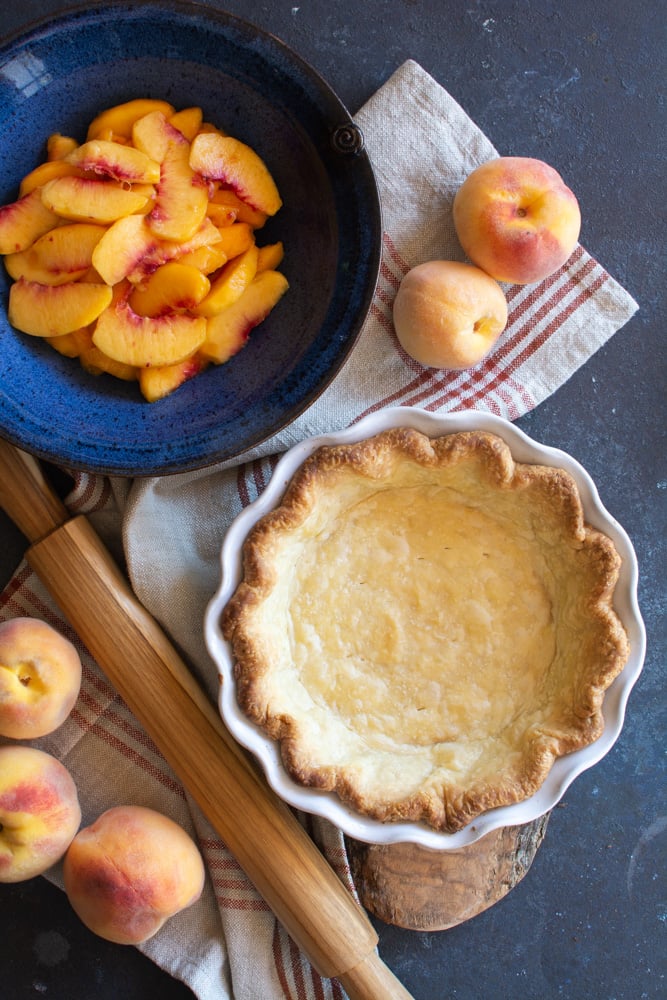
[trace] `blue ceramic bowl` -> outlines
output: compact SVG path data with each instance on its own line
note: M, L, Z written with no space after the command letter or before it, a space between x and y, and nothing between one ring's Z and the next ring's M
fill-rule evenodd
M45 140L55 130L83 140L88 123L102 109L136 97L162 97L177 107L202 106L205 117L251 145L267 161L283 198L283 208L262 230L262 243L281 238L287 251L281 268L291 284L287 294L234 359L191 380L165 399L149 405L140 395L137 384L85 373L76 360L64 358L42 341L13 331L5 316L9 281L3 269L0 278L0 435L26 451L65 467L116 475L139 476L180 472L232 459L274 435L313 402L339 370L353 346L371 302L378 271L381 240L380 208L373 172L349 113L318 74L281 42L243 21L199 5L176 2L137 5L113 2L93 9L75 8L36 26L0 47L0 134L3 138L0 205L16 200L20 178L45 158Z

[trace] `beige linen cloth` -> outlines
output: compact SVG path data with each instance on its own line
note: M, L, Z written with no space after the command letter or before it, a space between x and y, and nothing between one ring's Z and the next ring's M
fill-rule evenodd
M368 412L390 405L409 405L435 411L477 408L513 419L536 406L558 388L633 315L638 305L581 246L563 269L539 285L506 288L510 312L509 324L491 356L473 369L459 374L425 369L403 354L392 331L391 305L402 276L415 264L433 258L463 259L452 225L451 204L455 191L474 166L499 154L454 100L416 62L406 61L357 115L377 177L383 205L384 229L381 273L372 308L354 352L329 388L307 412L261 448L226 468L221 466L190 474L132 482L77 474L67 503L73 513L86 512L119 559L125 557L135 592L183 651L213 699L218 678L203 643L202 620L206 605L217 586L219 549L228 523L268 482L276 454L307 436L343 428ZM35 742L64 761L78 783L85 824L114 804L135 801L174 817L198 840L209 874L202 900L170 922L140 949L170 973L186 982L201 1000L311 1000L345 996L336 981L322 981L287 936L130 713L83 649L84 675L81 697L71 717L54 735ZM35 576L22 564L2 596L1 618L30 614L47 620L75 638ZM301 817L337 872L353 892L342 835L326 822ZM61 885L58 865L47 876Z

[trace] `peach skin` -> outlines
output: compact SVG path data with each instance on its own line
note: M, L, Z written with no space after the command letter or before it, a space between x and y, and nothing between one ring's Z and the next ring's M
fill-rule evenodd
M485 272L473 265L450 261L429 261L416 266L403 278L394 302L393 311L394 328L400 344L409 355L422 364L430 367L460 370L473 366L489 353L507 324L507 301L499 284Z
M0 883L20 882L41 874L62 858L79 828L81 815L76 786L68 770L54 757L38 749L23 745L0 746Z
M120 944L138 944L153 936L170 917L196 902L203 889L205 874L202 858L193 840L176 822L152 809L135 805L121 805L107 810L95 822L79 831L68 849L63 865L64 887L71 905L84 924L98 936Z
M457 191L453 204L453 220L461 246L471 261L498 281L522 284L537 282L558 270L568 259L576 246L580 234L581 216L577 199L554 168L540 160L524 157L499 157L483 164L472 172Z
M51 733L63 723L73 709L80 691L82 670L80 658L74 645L46 622L31 617L18 617L0 623L0 735L14 739L34 739Z

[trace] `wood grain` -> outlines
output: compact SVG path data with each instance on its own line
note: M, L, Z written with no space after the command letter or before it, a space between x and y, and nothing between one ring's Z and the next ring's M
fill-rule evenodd
M348 840L348 854L354 879L362 904L384 922L412 930L430 931L447 929L470 919L502 899L526 874L544 837L548 821L548 814L526 825L500 828L486 835L472 845L451 851L439 852L409 844L370 845Z
M255 766L227 732L218 713L159 626L137 600L126 579L85 517L66 520L67 512L48 485L37 463L0 441L0 504L33 543L25 556L88 649L283 925L324 978L338 978L352 1000L410 1000L410 995L376 954L377 935L369 920L290 811L268 787Z
M85 517L71 519L47 481L38 462L0 440L0 503L32 544L26 557L82 640L291 936L324 978L338 978L351 1000L410 1000L410 995L376 954L377 935L364 911L357 905L289 809L270 790L254 763L226 730L218 713L157 623L138 602L124 576ZM526 826L497 830L466 849L439 853L409 844L382 846L348 841L349 860L362 905L385 922L414 930L441 930L469 919L503 897L525 875L542 840L547 821L547 817Z
M263 897L324 977L340 976L366 960L378 941L372 926L284 804L273 795L223 725L217 713L159 627L139 603L87 520L79 516L28 549L26 559L56 599L68 620L210 821Z

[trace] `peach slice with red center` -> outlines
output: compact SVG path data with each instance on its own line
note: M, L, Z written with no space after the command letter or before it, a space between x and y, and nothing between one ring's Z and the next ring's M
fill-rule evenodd
M72 282L55 286L32 282L20 278L10 287L8 314L9 322L20 331L37 337L52 337L68 333L90 324L108 307L112 299L112 289L106 284Z
M43 202L40 189L35 189L16 201L0 207L0 254L4 255L25 250L37 239L58 224L58 218Z
M160 239L150 228L145 217L140 215L130 215L113 223L100 240L93 253L92 264L107 284L114 285L128 277L135 283L139 283L164 263L181 257L202 246L211 246L220 241L219 232L208 219L204 220L199 229L189 240L182 243Z
M208 366L208 362L195 353L192 357L172 365L145 368L139 369L139 383L142 394L148 402L154 402L165 397L170 394L191 378L201 373Z
M160 99L140 98L116 105L102 112L90 123L87 134L87 139L94 139L99 137L103 134L112 134L129 139L132 135L132 131L134 124L137 120L154 111L160 111L168 117L175 113L175 108L169 103Z
M245 251L224 265L219 274L210 286L209 294L192 310L198 315L212 317L228 307L238 300L253 279L257 270L258 248L253 244Z
M245 345L253 328L264 320L287 290L288 286L287 280L280 272L268 270L257 275L236 302L207 321L206 339L199 349L200 357L218 364L222 364L239 351Z
M188 240L197 230L205 217L208 205L208 190L202 179L197 176L189 164L190 144L183 134L171 124L161 112L154 112L137 121L133 129L133 141L137 147L160 163L161 175L157 186L155 203L148 217L149 227L161 238L181 242Z
M190 165L194 171L209 179L221 181L233 189L240 199L259 211L272 217L283 204L275 183L265 163L251 147L237 139L212 132L200 132L193 140L190 153Z
M144 191L136 191L125 188L115 182L82 177L66 176L52 180L41 188L41 197L46 208L62 218L74 221L105 223L111 223L121 218L142 210L150 200Z
M87 141L67 155L65 162L84 171L91 171L97 174L130 184L138 182L154 184L160 180L160 165L140 150L128 145L124 145L117 142L99 139Z
M206 318L194 317L184 313L170 313L157 317L141 316L134 312L129 303L130 284L98 318L93 335L93 344L111 359L135 367L158 366L173 364L185 360L199 348L206 336Z
M138 283L163 264L173 260L177 260L194 250L202 246L211 246L220 240L219 231L206 217L200 227L190 239L181 243L164 239L155 238L153 233L154 244L142 260L138 261L137 265L129 271L127 276L134 284Z
M158 316L169 311L193 309L206 297L211 287L209 279L194 267L173 260L161 266L141 285L135 287L130 297L131 308L138 314L146 316Z
M57 285L77 280L85 275L91 265L94 248L106 231L105 227L93 224L81 223L73 223L54 228L35 241L29 249L5 256L5 266L10 276L14 279L22 277L30 281L51 285Z

